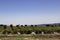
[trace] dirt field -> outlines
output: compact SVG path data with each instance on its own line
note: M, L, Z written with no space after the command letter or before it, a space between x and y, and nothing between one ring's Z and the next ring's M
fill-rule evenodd
M32 35L34 36L30 35L26 36L28 35L23 35L15 36L17 35L12 36L8 36L4 35L6 36L0 36L0 40L60 40L60 35L40 35L38 36L34 35L36 36Z
M2 37L4 38L0 38L0 40L60 40L60 39L56 38L22 38L10 37Z

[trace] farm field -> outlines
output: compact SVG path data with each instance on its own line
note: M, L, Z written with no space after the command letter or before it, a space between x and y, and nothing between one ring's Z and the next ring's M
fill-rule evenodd
M58 33L56 34L60 33L60 24L58 25L47 25L43 26L33 25L29 25L31 26L26 25L22 26L24 25L19 26L19 25L14 26L11 24L10 26L4 25L0 25L0 34L31 34L33 32L36 34L42 34L43 31L43 34L51 34Z
M33 25L23 25L25 26L21 25L19 25L13 26L12 24L8 26L6 25L0 25L0 40L60 40L60 25L47 25L43 26Z

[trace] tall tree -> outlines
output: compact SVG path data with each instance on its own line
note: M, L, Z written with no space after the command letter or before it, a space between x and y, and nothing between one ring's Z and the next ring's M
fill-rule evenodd
M23 25L20 26L23 27Z
M13 26L14 25L10 24L11 29L14 30L13 27Z
M0 24L0 26L5 26L2 24Z
M34 26L37 27L37 25Z
M45 25L48 27L50 27L50 25L48 24Z
M2 26L4 27L5 30L7 27L7 25Z
M26 24L25 27L27 26Z
M18 25L15 26L19 29L20 29L20 26Z
M19 28L19 25L17 25L15 26Z
M32 28L34 25L31 25Z

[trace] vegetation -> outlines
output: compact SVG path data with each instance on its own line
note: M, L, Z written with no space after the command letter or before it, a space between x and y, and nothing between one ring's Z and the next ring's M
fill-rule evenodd
M7 34L5 33L10 34L10 33L13 34L17 34L18 31L20 34L32 34L30 33L35 32L37 34L41 34L41 32L44 32L46 34L50 34L56 32L60 33L60 23L59 25L55 25L54 23L54 25L50 25L48 24L44 26L32 25L28 25L22 26L24 25L18 26L20 25L13 26L12 24L9 26L1 24L0 27L0 32L4 33L2 34Z

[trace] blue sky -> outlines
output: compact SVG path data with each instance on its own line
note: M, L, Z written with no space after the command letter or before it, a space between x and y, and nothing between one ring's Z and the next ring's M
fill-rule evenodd
M22 25L27 24L39 24L52 23L59 23L60 21L60 0L0 0L0 24L15 24L13 25L20 24L24 24Z

